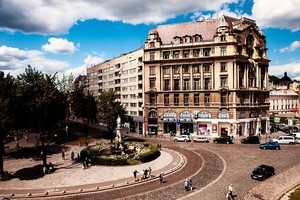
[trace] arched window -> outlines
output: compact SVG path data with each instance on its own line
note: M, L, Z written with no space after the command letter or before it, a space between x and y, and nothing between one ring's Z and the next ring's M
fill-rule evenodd
M211 119L211 114L209 112L205 111L202 111L198 113L197 116L198 119Z
M148 115L149 118L157 118L157 112L153 111L150 111Z
M221 119L229 119L229 114L226 112L223 111L219 113L218 118Z
M246 40L246 44L249 48L250 45L252 47L254 43L254 37L251 35L249 35Z

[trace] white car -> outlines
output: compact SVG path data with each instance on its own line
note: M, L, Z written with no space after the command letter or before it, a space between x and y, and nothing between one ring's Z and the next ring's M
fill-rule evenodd
M180 142L178 141L183 142L190 142L191 141L188 135L182 135L174 137L174 142Z
M292 136L279 136L275 138L271 141L276 142L278 142L280 144L295 144L296 142L295 138Z
M209 141L210 140L206 137L200 136L196 137L193 137L193 142L201 142L208 143Z

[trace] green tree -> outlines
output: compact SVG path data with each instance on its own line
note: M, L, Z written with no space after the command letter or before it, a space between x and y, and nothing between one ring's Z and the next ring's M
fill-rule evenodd
M16 89L17 85L15 83L15 79L7 73L6 77L3 72L0 71L0 174L3 174L4 172L3 158L4 154L4 140L12 126L13 126L14 120L15 119L14 114L15 109L14 108L16 97Z
M82 88L80 88L76 87L71 93L71 106L72 110L77 118L81 118L84 122L85 123L89 122L96 119L97 109L97 104L95 99L91 93L87 92Z
M280 79L277 77L273 75L271 75L269 76L269 80L271 83L272 81L274 85L278 85L280 83Z
M111 142L113 142L114 134L117 125L116 121L119 115L121 118L122 122L124 122L126 110L126 108L122 105L120 101L118 101L119 95L117 95L115 91L111 90L107 91L103 91L98 98L98 104L97 102L98 112L97 117L99 121L106 125L107 128L111 136Z
M34 69L29 66L29 67L25 69L25 73L18 76L18 82L19 88L18 94L22 102L22 106L19 112L23 112L22 119L18 117L18 127L20 127L34 130L39 131L40 135L40 139L37 144L38 147L40 142L41 148L43 162L43 166L47 164L46 158L45 143L46 139L45 137L46 131L50 135L59 122L65 119L67 107L66 101L66 97L63 93L59 91L57 87L56 74L52 75L48 75ZM21 123L21 121L26 121L27 118L27 124ZM26 117L24 120L24 115Z

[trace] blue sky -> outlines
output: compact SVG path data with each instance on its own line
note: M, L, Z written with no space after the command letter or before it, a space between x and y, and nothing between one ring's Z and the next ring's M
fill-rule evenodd
M290 0L285 0L284 3L280 0L174 0L75 0L28 0L24 1L14 0L0 0L0 70L13 75L23 73L26 66L30 65L39 70L46 73L70 74L77 75L85 73L86 67L103 62L103 61L137 49L143 45L149 31L158 25L194 21L202 17L207 18L215 18L223 14L239 18L243 16L256 20L259 27L267 37L268 56L270 60L269 74L282 77L285 70L291 78L300 80L300 14L298 10L300 6L300 1Z

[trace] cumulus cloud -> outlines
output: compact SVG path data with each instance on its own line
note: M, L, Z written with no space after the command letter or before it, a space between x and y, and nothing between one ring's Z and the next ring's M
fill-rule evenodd
M4 46L0 46L0 70L13 75L17 75L24 72L24 69L29 65L30 65L38 70L39 70L46 73L53 73L61 71L64 71L70 65L69 63L65 61L61 61L47 58L44 52L36 50L22 50L17 48Z
M99 64L103 62L104 60L102 56L97 56L87 55L87 56L84 60L84 64L88 66Z
M0 0L0 28L8 30L20 30L24 32L50 34L54 34L67 33L70 28L78 21L83 21L91 19L118 21L122 21L126 23L137 24L146 23L144 24L160 23L165 21L178 15L193 12L200 10L211 10L209 11L219 10L225 3L237 3L239 0L201 0L197 1L193 0L143 0L124 0L121 4L119 0L102 1L88 0L78 0L74 1L68 0L63 1L59 0L54 0L50 1L46 0L28 0L24 1L14 0Z
M43 51L49 52L57 54L73 54L77 49L74 44L73 42L69 42L67 39L59 38L49 38L48 43L44 45L41 47ZM79 42L76 46L79 47Z
M258 24L261 28L266 28L270 27L277 28L282 28L289 29L295 31L299 30L300 28L300 14L299 9L300 5L300 1L290 0L285 0L284 2L280 0L253 0L254 4L252 10L252 14L253 14L252 18L256 20Z
M292 80L297 79L295 80L300 80L300 60L297 60L283 65L279 65L271 66L269 68L269 75L274 75L280 78L283 77L285 71Z
M294 42L290 44L290 46L282 48L279 50L281 53L286 52L292 52L299 48L300 48L300 41L294 41Z

